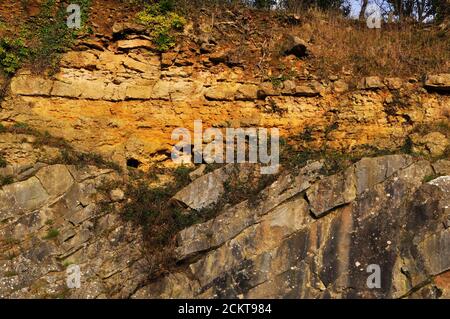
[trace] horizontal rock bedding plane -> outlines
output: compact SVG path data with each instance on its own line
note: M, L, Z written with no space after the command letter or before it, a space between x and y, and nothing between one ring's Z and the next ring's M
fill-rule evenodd
M126 160L132 158L141 162L141 169L145 169L162 160L170 160L169 154L174 144L170 133L179 126L193 131L194 120L202 120L205 127L252 127L279 128L282 136L294 136L307 130L311 132L310 148L318 149L325 143L331 149L347 151L367 144L380 148L393 148L401 146L414 126L448 121L450 80L449 74L430 74L423 81L419 79L385 78L376 76L357 78L351 76L331 77L332 80L311 75L294 79L270 80L258 78L249 67L227 65L228 50L219 48L211 53L200 53L196 43L182 42L175 52L156 53L133 29L115 27L127 33L128 39L109 40L109 46L83 46L62 56L59 71L52 76L34 74L28 69L19 70L11 80L3 100L0 122L25 122L35 128L64 138L81 150L99 153L125 166Z

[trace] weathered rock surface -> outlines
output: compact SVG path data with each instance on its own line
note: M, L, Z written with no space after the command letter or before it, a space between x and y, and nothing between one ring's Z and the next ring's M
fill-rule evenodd
M112 170L56 164L30 165L34 168L25 179L0 188L0 297L136 298L448 298L448 274L450 270L449 236L450 176L446 175L429 180L429 176L442 175L447 171L448 161L442 160L432 163L405 155L389 155L373 158L364 158L333 176L322 176L323 161L310 162L295 172L284 172L269 186L260 192L257 203L247 200L226 208L215 218L186 228L178 234L176 252L180 267L148 282L142 248L143 243L138 231L114 213L98 209L99 197L114 203L125 200L123 191L117 187L103 197L96 190L106 181L120 181L120 177ZM201 209L221 196L225 179L236 167L229 165L198 177L173 198L192 209ZM67 289L65 267L71 263L79 265L82 273L82 289ZM368 282L372 267L379 269L379 286L371 287ZM247 175L255 166L243 165L238 169L241 175Z
M21 70L12 79L0 109L0 123L27 122L33 127L64 138L83 151L99 153L124 165L131 157L142 163L141 168L146 169L159 160L161 153L169 153L173 145L171 134L176 127L192 129L194 120L201 119L205 127L217 127L223 129L232 125L236 127L278 127L282 136L292 136L310 127L316 127L310 148L317 148L326 143L330 149L345 150L364 145L370 145L383 149L400 147L416 124L432 125L448 119L447 75L429 75L426 83L409 83L405 80L394 78L366 77L355 90L354 79L347 77L325 80L298 71L305 69L303 61L299 61L299 69L263 79L260 74L241 64L239 50L228 48L217 48L214 39L198 39L197 43L183 44L162 54L155 50L143 27L132 23L114 23L111 36L106 37L96 36L88 40L80 40L76 48L63 54L59 70L54 76L36 75L27 70ZM283 59L296 59L293 55L304 57L310 51L309 44L293 35L287 35L281 42ZM330 134L327 129L335 124L339 127ZM132 143L143 147L130 147Z
M444 154L447 148L450 144L450 139L443 134L439 132L432 132L422 136L417 133L411 134L410 137L413 144L413 151L421 154L425 154L430 155L434 157L438 157Z
M338 206L349 203L355 199L356 193L354 169L352 167L346 171L323 179L316 183L307 190L307 198L311 205L311 210L315 217L320 217L325 213Z
M362 79L360 86L365 89L380 89L384 87L385 86L383 82L379 77L375 76L370 76L372 77L367 77Z
M286 35L281 41L282 53L286 55L291 55L291 54L297 57L298 58L303 58L307 56L309 54L308 49L308 44L303 40L295 36L291 35Z
M428 75L425 81L425 87L428 89L441 91L446 92L450 92L450 74L439 74L437 75Z
M444 176L423 184L424 179L434 173L432 167L428 161L417 161L408 156L391 155L377 158L365 158L339 174L317 180L316 173L301 173L295 178L284 175L264 192L271 192L271 205L264 208L264 202L250 210L246 202L227 209L212 221L190 227L180 233L178 250L180 259L195 256L184 261L188 267L185 271L170 274L137 291L134 297L179 298L385 298L415 297L417 288L423 286L441 292L437 295L425 294L425 289L422 297L436 297L448 294L443 274L450 271L450 261L448 237L449 231L445 224L449 214L450 190L450 177ZM367 284L373 265L380 270L380 286L372 288ZM319 189L328 194L323 201L309 199ZM284 189L286 179L293 191L273 191ZM312 164L318 170L321 164ZM305 191L308 195L308 202L304 197ZM313 217L314 212L323 212Z
M106 182L120 182L122 178L112 169L102 169L92 166L77 166L58 164L33 163L36 150L26 148L26 143L20 144L15 150L23 153L14 153L12 145L5 143L9 158L16 156L17 162L6 167L14 178L12 184L0 186L0 298L104 298L108 297L125 298L135 290L140 281L139 277L146 277L137 270L142 268L141 240L138 232L133 231L133 227L123 222L117 214L97 209L101 198L98 188ZM82 289L68 289L66 269L71 263L80 266ZM8 140L8 136L0 133L1 141ZM114 201L120 199L116 191ZM21 162L21 154L27 162ZM23 134L20 139L30 138Z
M195 210L199 210L207 207L217 202L225 192L225 185L232 171L236 169L239 170L240 175L245 175L252 169L251 165L239 165L229 164L224 167L216 170L208 174L201 176L195 180L189 185L178 192L172 199L180 202L190 208Z
M302 169L297 176L285 175L268 188L263 191L261 195L265 200L255 206L245 201L232 208L228 209L222 214L216 218L205 223L192 226L179 233L178 240L180 244L177 250L178 259L182 260L192 255L218 246L237 235L243 230L253 224L257 223L262 217L281 203L305 190L315 178L317 178L318 172L323 165L319 162L315 162ZM204 182L199 180L203 178L209 181L217 176L224 173L224 170L219 169L198 179L177 194L174 198L180 198L179 194L190 191L190 198L195 198L203 199L203 194L214 194L215 197L217 193L201 187L197 184ZM220 185L224 179L221 179L218 184ZM227 166L230 170L233 166Z
M405 155L394 155L366 158L331 176L322 176L323 161L315 161L294 172L283 172L273 184L261 191L256 202L248 200L224 207L215 218L186 228L178 233L176 248L177 268L148 282L147 256L142 254L145 244L138 229L111 211L100 210L104 200L115 207L128 201L121 187L102 195L99 190L105 181L122 182L114 170L60 164L61 152L54 147L35 148L36 138L21 134L2 133L0 129L0 153L8 162L0 171L0 298L66 297L71 298L226 298L450 298L449 215L449 160L444 158L432 163ZM235 49L218 49L213 39L198 39L198 48L183 44L164 54L155 51L142 26L126 23L116 23L108 40L82 40L76 49L63 55L58 73L50 77L21 70L12 78L0 107L0 123L7 125L19 122L66 139L77 149L101 154L125 166L132 159L144 170L155 162L167 159L173 145L171 134L177 126L192 129L194 120L202 119L204 127L277 127L285 137L313 129L306 143L311 149L327 148L347 151L366 145L382 150L401 147L416 125L425 126L447 121L450 102L448 74L429 75L424 83L394 78L366 77L355 88L350 77L319 79L306 73L265 78L247 71ZM212 172L196 171L192 183L177 193L172 200L187 209L199 211L217 202L224 195L233 164ZM430 158L448 154L448 134L430 131L411 136L413 151ZM308 43L289 35L281 51L283 59L303 58L309 53ZM66 289L66 269L69 264L80 265L82 289ZM373 265L380 270L380 286L370 288L366 283ZM239 178L252 171L252 165L241 167ZM303 71L305 61L296 61Z

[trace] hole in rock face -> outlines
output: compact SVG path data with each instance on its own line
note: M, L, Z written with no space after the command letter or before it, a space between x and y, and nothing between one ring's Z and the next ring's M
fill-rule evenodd
M127 160L127 167L138 168L141 164L141 162L134 158L130 158L128 159Z

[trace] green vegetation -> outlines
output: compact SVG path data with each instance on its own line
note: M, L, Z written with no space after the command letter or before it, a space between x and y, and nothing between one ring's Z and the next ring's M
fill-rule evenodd
M423 182L423 183L427 183L443 175L433 174L432 175L428 175L424 177Z
M277 175L266 175L260 176L258 170L245 176L240 176L238 168L232 171L224 183L225 193L216 203L198 211L190 210L171 200L175 193L190 183L189 174L193 168L182 166L175 169L161 168L154 168L146 173L135 170L130 170L131 177L125 192L127 200L119 212L123 219L131 222L141 229L145 241L147 256L149 256L149 271L150 277L155 276L175 266L174 250L176 234L183 229L198 223L204 222L218 215L226 206L234 205L248 199L249 205L255 205L260 199L260 191L274 181ZM159 175L171 176L170 181L158 186L153 186L152 182L156 181ZM101 210L109 210L114 209L114 205L103 203ZM117 186L113 184L103 188L102 192L106 193ZM221 167L219 164L212 164L206 171Z
M0 151L0 168L2 168L6 167L8 163L7 163L6 159L5 159L3 154Z
M312 138L313 131L313 127L309 126L306 126L302 132L300 133L299 138L304 141L307 142L313 141L313 136Z
M19 129L17 130L25 129L25 130L29 128L28 124L26 123L21 122L17 122L13 124L13 129Z
M183 29L183 28L186 23L186 19L174 12L175 4L173 0L163 0L156 3L146 5L144 9L136 15L138 22L148 27L148 29L158 50L162 52L167 51L175 45L175 34Z
M7 258L5 259L10 261L17 257L17 254L12 252L8 252L5 257Z
M45 225L50 225L48 226L53 225L54 221L52 219L48 219L45 223Z
M31 61L36 70L40 71L46 68L50 67L51 72L55 72L57 67L57 63L61 54L71 48L74 40L78 35L90 31L86 24L88 16L90 4L90 0L75 0L70 3L80 5L82 15L81 20L82 27L80 30L74 29L68 29L67 24L66 3L58 3L54 0L46 0L42 5L39 15L30 24L26 26L25 31L30 42L35 43L32 50Z
M292 146L288 145L282 151L280 160L283 166L290 170L295 170L304 166L310 161L323 160L324 164L320 174L327 175L332 175L346 168L360 159L364 155L356 153L349 153L333 150L309 150L305 149L296 151L292 150Z
M58 163L63 163L67 165L74 165L78 167L82 167L87 165L91 165L96 166L102 168L109 168L115 170L119 172L122 170L120 166L113 162L105 160L101 155L94 153L83 153L75 151L71 146L69 148L61 150L61 156L54 161Z
M189 172L192 170L183 166L173 170L162 168L155 168L148 173L144 173L138 170L130 170L129 173L131 178L127 186L125 193L128 200L120 210L120 214L123 219L131 222L141 229L148 254L151 259L149 262L149 276L155 275L173 265L175 261L173 253L174 241L174 237L178 231L199 221L198 217L194 214L186 214L181 207L174 205L170 200L177 191L189 183ZM152 186L151 183L158 179L158 174L170 175L172 180L160 186ZM102 205L101 210L115 210L112 205L106 203ZM115 187L115 185L110 185L101 191L105 192Z
M279 88L283 86L283 82L289 79L286 76L282 75L278 76L271 76L269 77L269 81L271 82L274 87Z
M284 82L288 80L292 80L296 78L297 77L297 73L294 71L292 70L286 71L283 67L279 75L274 75L268 76L268 80L271 82L274 87L282 87Z
M1 186L12 184L14 182L14 178L11 176L0 176L0 187L3 187Z
M74 262L69 260L65 260L62 264L63 267L66 268L73 264L74 264Z
M171 207L170 198L180 189L189 183L189 173L192 169L182 166L173 170L163 169L156 169L157 172L151 172L144 174L141 172L132 172L133 180L130 182L126 191L126 197L130 199L123 208L123 217L127 220L135 221L146 229L152 227L156 224L166 224L179 228L175 225L185 225L184 217L180 215L180 211L176 208ZM149 185L149 181L154 181L156 177L157 173L163 173L172 176L172 181L162 186L153 187ZM174 232L165 230L157 241L160 242L166 242L168 236Z
M8 75L14 74L20 67L23 62L29 55L29 51L25 44L24 39L20 38L13 40L8 38L0 39L0 66L4 73Z
M397 150L380 149L374 146L365 144L358 147L349 152L341 151L327 148L325 143L320 149L312 149L307 146L298 145L296 139L293 141L280 143L280 163L287 171L295 171L304 166L310 161L321 160L325 163L320 173L324 175L331 175L343 170L364 157L372 157L400 153L405 154L409 154L407 147L403 146ZM297 138L304 141L313 141L312 137L307 128L305 134L304 130ZM325 136L337 126L333 124L325 129Z
M5 272L4 276L7 277L12 277L17 275L19 274L15 271L9 271Z
M59 234L60 233L58 229L52 228L48 230L46 235L42 238L48 240L55 239Z
M413 155L413 143L410 137L406 137L405 141L401 147L400 148L400 152L406 154Z
M74 0L70 3L80 5L81 11L81 30L67 28L67 3L54 0L45 0L42 4L38 16L34 17L24 24L17 39L13 40L7 37L0 39L0 68L3 73L10 76L14 74L24 63L29 62L35 71L39 72L49 68L51 73L56 71L60 55L71 48L76 37L85 33L90 32L87 22L91 0Z

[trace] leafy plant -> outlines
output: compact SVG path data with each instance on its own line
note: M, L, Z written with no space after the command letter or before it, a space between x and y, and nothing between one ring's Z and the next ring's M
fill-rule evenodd
M37 72L51 66L51 73L56 71L59 58L62 53L70 49L73 44L74 39L80 34L87 31L88 27L86 23L88 17L91 0L74 0L70 2L79 5L81 10L81 17L82 27L80 30L67 28L67 19L66 4L63 2L56 2L56 0L46 0L41 6L40 14L26 26L23 31L29 42L33 44L30 59Z
M5 185L12 184L14 182L14 178L11 176L0 176L0 187Z
M14 129L28 129L29 127L27 123L21 122L16 122L13 126Z
M282 74L278 76L270 76L269 79L273 86L279 88L283 86L283 82L289 79L288 77Z
M18 273L15 271L8 271L3 275L6 277L12 277L17 275Z
M25 44L23 39L19 38L14 40L8 38L0 39L0 64L1 68L6 75L11 75L15 73L21 66L23 62L29 54L29 52Z
M68 268L70 265L74 264L74 262L70 260L65 260L62 264L62 265L64 268Z
M48 240L56 238L59 234L59 230L54 228L50 228L52 229L49 229L47 233L44 237L43 239L47 239Z
M173 0L164 0L157 3L149 4L145 6L144 10L143 10L137 14L137 18L138 22L148 27L151 36L158 50L162 52L167 51L175 45L175 34L183 29L186 22L185 18L174 12L174 4Z
M6 160L0 152L0 168L3 168L7 166L7 162Z
M430 174L432 175L428 175L424 177L423 182L423 183L427 183L441 176L442 175L436 174Z

